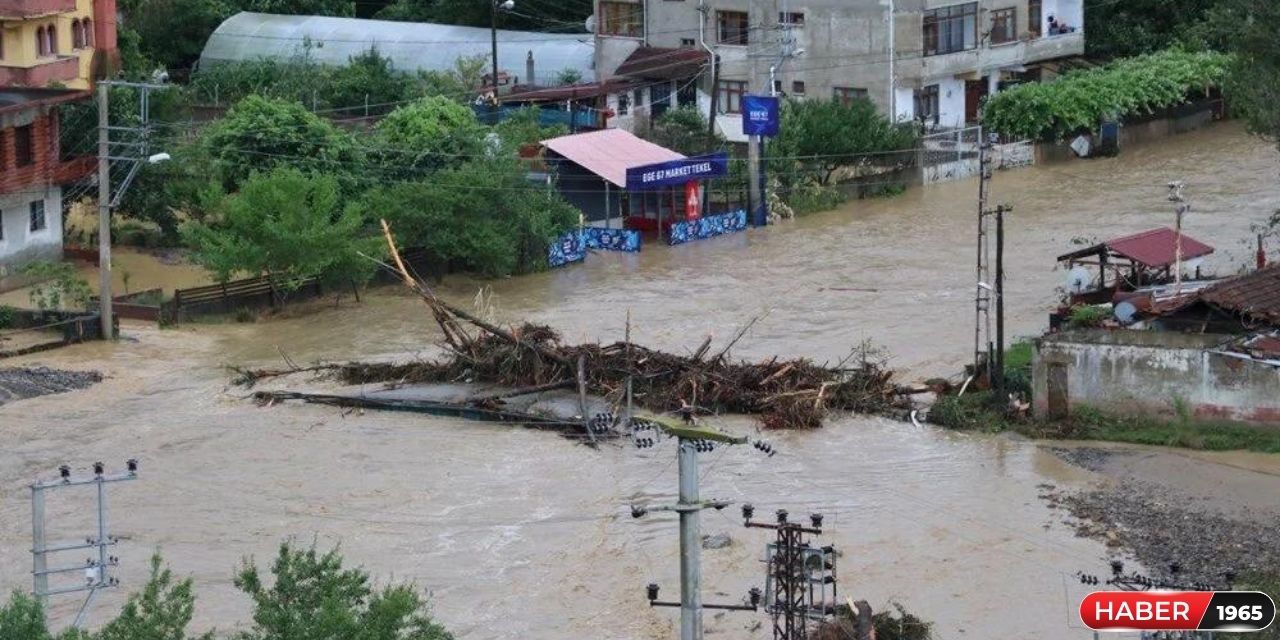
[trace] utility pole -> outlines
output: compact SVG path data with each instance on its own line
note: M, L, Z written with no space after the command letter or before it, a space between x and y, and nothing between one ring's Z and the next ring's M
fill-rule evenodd
M72 478L70 466L64 465L59 468L60 476L58 480L30 484L32 494L33 568L33 595L46 607L50 596L82 592L88 593L73 622L73 626L78 628L82 626L89 607L99 590L118 586L118 579L109 575L109 568L119 566L119 559L108 554L108 548L118 544L118 540L108 534L106 484L137 479L138 463L133 458L126 462L127 472L107 476L103 463L97 461L93 466L93 476L89 478ZM79 486L95 486L97 502L95 533L81 541L49 544L46 535L45 492L52 490ZM84 549L96 549L98 557L88 559L82 564L49 568L49 557L53 554ZM49 576L81 573L85 576L84 584L49 588Z
M766 546L766 561L767 565L765 610L773 616L774 640L806 640L810 621L823 621L834 615L838 597L836 582L836 554L834 546L815 547L805 540L805 535L821 535L823 516L817 513L810 515L810 526L788 520L788 511L780 509L776 512L776 524L753 521L754 508L749 504L744 504L741 508L745 527L769 529L776 531L776 542Z
M987 229L987 203L991 174L990 143L980 130L979 135L979 179L975 312L974 355L974 376L980 375L982 366L981 356L984 345L984 326L986 342L989 346L991 336L990 315L990 304L994 288L988 283L989 275L989 235ZM988 353L987 364L990 374L991 357Z
M1168 183L1170 201L1175 203L1175 258L1174 262L1175 296L1180 295L1182 288L1182 224L1184 215L1192 209L1186 201L1182 191L1185 186L1184 180L1176 180Z
M109 96L110 84L106 82L99 82L97 90L98 110L98 189L99 233L98 237L100 282L100 320L103 339L110 340L114 338L111 260L111 240L110 217L111 204L109 113Z
M98 159L99 258L100 286L99 297L101 330L104 339L110 340L115 338L114 324L111 263L111 209L116 207L141 168L144 161L152 164L169 160L168 153L150 155L149 97L152 90L166 89L169 85L160 84L102 80L98 82L97 94L98 106ZM112 87L125 87L137 89L139 93L139 126L110 126L110 91ZM114 160L129 164L129 170L113 194L111 180L111 164ZM116 143L127 149L120 155L111 155L112 131L135 135L135 140L123 140Z
M895 64L896 52L895 48L896 28L896 5L895 0L888 0L888 60L889 92L888 98L889 116L891 123L898 123L898 116L896 106L896 85Z
M996 219L995 280L994 292L996 308L996 345L994 355L995 365L993 379L993 386L997 393L997 399L1003 406L1007 401L1007 390L1005 381L1004 282L1004 214L1012 211L1012 207L1002 204L996 207L994 214Z
M762 591L753 587L748 593L748 604L706 604L702 602L700 557L701 541L699 516L702 510L709 508L720 510L727 506L729 502L714 500L702 500L699 495L698 454L712 451L718 445L746 444L749 439L691 424L678 424L659 418L633 420L631 424L633 441L640 448L653 447L663 435L675 437L678 444L679 497L677 504L649 508L633 505L630 512L634 518L642 517L651 511L675 511L679 514L681 595L679 602L659 601L659 585L651 583L645 588L651 607L680 607L680 640L699 640L703 639L702 610L707 609L746 611L757 611ZM755 448L767 452L772 450L766 443L756 442Z

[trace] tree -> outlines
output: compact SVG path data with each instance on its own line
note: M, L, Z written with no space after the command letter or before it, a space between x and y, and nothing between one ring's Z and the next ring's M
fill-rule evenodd
M769 144L770 166L785 185L797 178L811 180L822 186L829 185L837 169L858 165L877 164L891 164L900 160L894 153L886 155L881 152L913 149L918 137L910 125L896 125L878 113L870 100L861 99L852 101L824 100L787 101L783 106L779 135Z
M365 232L365 222L354 209L343 209L338 180L331 176L305 174L295 169L282 167L270 173L254 173L242 186L238 193L223 196L210 206L220 220L183 226L183 237L194 250L193 260L224 282L239 273L272 275L286 292L297 287L307 278L317 278L334 283L366 282L372 274L373 263L359 254L375 255L381 246L377 238Z
M490 6L486 3L473 0L395 0L376 14L377 19L422 22L434 22L489 28L491 19ZM532 31L552 31L562 33L585 32L585 21L592 11L592 3L572 2L541 3L534 11L500 12L497 17L499 28Z
M20 591L15 590L6 604L0 608L0 640L52 640L47 628L45 613L37 600Z
M645 138L654 143L687 155L695 155L712 151L719 146L721 141L717 138L708 138L708 122L696 108L691 105L668 110L654 120Z
M468 104L482 85L484 76L489 68L489 57L483 55L458 57L455 61L453 69L446 71L419 71L419 82L422 87L420 94L427 96L441 96L461 103Z
M542 140L564 135L569 133L568 127L562 124L556 124L544 127L541 123L541 109L534 107L527 107L507 114L505 118L492 128L498 134L505 146L513 152L523 145L536 143Z
M1275 34L1280 33L1280 4L1270 0L1236 0L1232 7L1237 19L1231 21L1238 26L1233 42L1233 59L1228 70L1227 91L1234 108L1240 111L1253 132L1272 140L1280 147L1280 41Z
M302 551L287 542L282 544L271 567L274 583L267 586L256 564L248 560L234 578L234 584L253 599L253 627L235 636L239 640L452 640L452 635L429 617L425 598L409 585L394 585L375 590L367 573L361 569L343 569L343 559L336 549L321 554L313 547Z
M122 39L128 38L136 41L138 61L128 63L126 70L140 65L157 66L170 69L188 68L198 59L208 37L221 22L238 11L233 2L226 0L122 0L119 7L126 17L120 26Z
M42 311L65 309L87 309L92 292L88 283L80 274L74 264L69 262L51 262L42 260L26 264L21 270L22 274L36 281L31 287L28 293L29 301Z
M193 618L195 598L191 579L174 580L171 570L164 565L158 552L152 556L148 581L140 592L130 594L120 614L93 636L93 640L184 640L189 638L185 631ZM199 640L212 640L214 635L210 632L199 637Z
M156 224L165 242L171 244L179 240L180 213L203 217L203 194L211 188L217 189L217 182L211 179L209 159L201 147L193 144L166 147L172 157L171 161L154 164L143 164L131 185L123 194L119 207L120 212L136 219Z
M525 169L514 160L496 159L476 160L438 172L426 180L402 183L375 189L362 198L359 205L368 217L386 217L403 246L423 248L437 268L456 267L495 277L538 270L545 267L546 249L553 240L578 223L578 211L547 188L530 183L525 177Z
M376 125L375 143L377 160L385 172L404 178L420 177L426 173L484 152L486 128L479 123L471 109L441 96L433 96L421 99L393 111Z
M339 109L343 115L382 114L392 110L399 103L409 99L415 88L409 75L394 69L390 59L381 55L375 46L349 59L349 64L332 70L325 93L328 103L335 109ZM366 103L370 107L367 114L363 110Z
M233 106L224 118L209 127L202 137L202 143L225 190L232 191L254 172L270 172L273 168L281 166L298 168L307 171L322 171L342 176L349 182L361 169L355 146L349 136L297 103L251 95Z

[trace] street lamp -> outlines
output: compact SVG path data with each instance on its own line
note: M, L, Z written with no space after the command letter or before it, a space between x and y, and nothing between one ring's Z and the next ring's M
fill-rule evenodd
M512 11L515 6L515 0L491 0L491 14L492 74L491 78L493 89L494 104L497 104L498 88L498 59L496 15L500 9L504 11Z

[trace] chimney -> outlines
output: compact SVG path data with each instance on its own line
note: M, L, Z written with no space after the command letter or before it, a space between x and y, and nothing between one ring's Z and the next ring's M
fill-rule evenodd
M535 74L535 66L533 54L530 49L527 54L526 63L526 83L530 85L537 85L538 83Z

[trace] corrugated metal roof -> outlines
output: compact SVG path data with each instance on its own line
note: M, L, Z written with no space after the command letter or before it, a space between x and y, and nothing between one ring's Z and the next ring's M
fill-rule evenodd
M1257 322L1263 322L1273 325L1280 325L1280 263L1253 272L1225 280L1200 292L1198 298L1221 309L1240 314Z
M1122 256L1150 268L1164 268L1172 265L1175 260L1177 232L1169 228L1161 227L1114 239L1058 257L1058 261L1072 260L1106 251ZM1186 261L1214 253L1214 248L1183 233L1182 237L1182 261Z
M622 129L604 129L599 131L563 136L542 141L543 145L562 156L596 174L615 185L626 188L626 170L630 168L685 158L682 154L641 139Z
M399 71L451 70L458 58L477 56L488 58L491 52L490 29L463 26L333 17L282 15L242 12L225 20L209 38L201 54L200 65L205 66L222 62L254 60L264 58L282 59L306 54L319 63L338 66L347 64L350 58L375 46ZM498 30L499 70L520 78L523 83L554 84L561 71L570 69L578 72L581 81L594 81L594 43L591 34L559 34ZM537 78L525 78L526 58L532 51Z
M650 79L677 79L686 78L700 73L709 61L709 54L705 49L693 48L670 48L642 46L629 55L615 71L616 75Z

